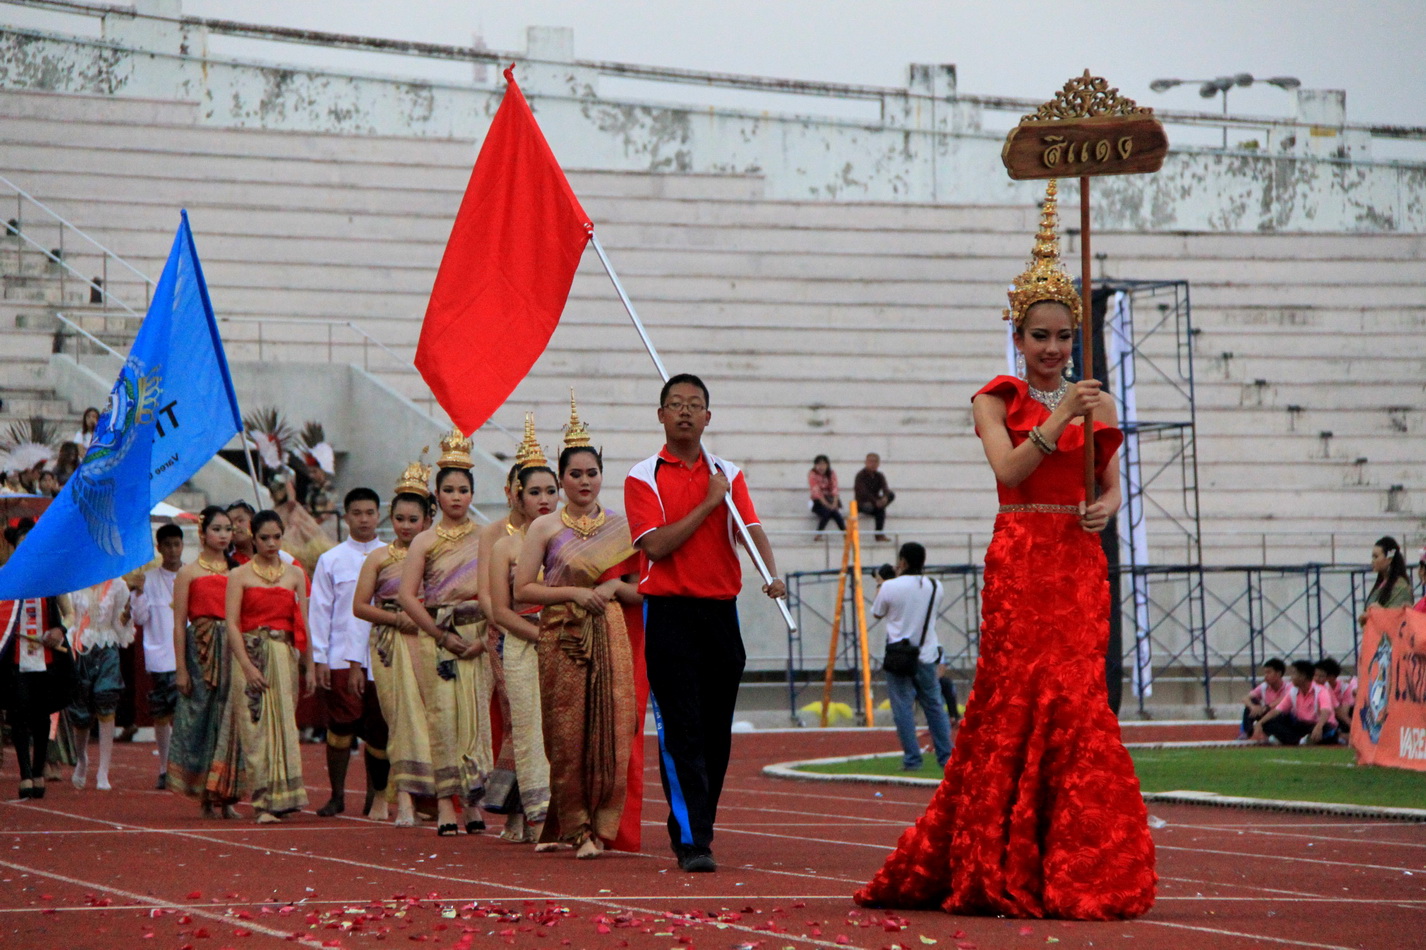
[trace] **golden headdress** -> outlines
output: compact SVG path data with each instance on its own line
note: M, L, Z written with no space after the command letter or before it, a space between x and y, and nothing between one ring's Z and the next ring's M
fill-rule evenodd
M1071 325L1077 328L1082 318L1082 305L1081 294L1064 268L1059 258L1057 199L1057 181L1050 178L1030 266L1016 278L1008 294L1010 308L1004 311L1004 319L1012 321L1017 330L1022 327L1028 309L1035 303L1046 301L1061 303L1071 310Z
M587 427L579 418L573 388L570 389L571 395L570 399L571 411L570 420L566 426L563 444L566 449L577 447L587 447L591 445L591 439Z
M431 495L429 483L432 467L418 460L411 463L405 468L396 485L394 495L415 494L427 499ZM423 446L422 457L428 449Z
M474 466L471 456L472 443L470 439L464 436L459 429L454 428L440 442L442 453L437 462L437 468L456 468L468 470Z
M525 421L524 438L516 454L516 462L521 470L537 467L548 467L548 461L536 437L533 418L533 412L527 412Z

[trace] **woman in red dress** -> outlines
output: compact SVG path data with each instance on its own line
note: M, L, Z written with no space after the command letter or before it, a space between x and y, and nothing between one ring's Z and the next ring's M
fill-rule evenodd
M1106 562L1098 536L1121 500L1114 454L1123 438L1114 426L1113 404L1092 378L1072 385L1065 377L1081 308L1080 297L1058 260L1054 185L1051 181L1031 266L1010 291L1016 346L1023 358L1026 379L998 376L972 398L976 429L995 475L1001 505L986 558L979 664L954 753L925 815L902 835L896 850L854 900L865 906L942 909L950 913L1097 920L1135 917L1151 908L1155 891L1154 852L1137 778L1107 700L1105 672L1109 604ZM1083 486L1083 427L1075 422L1087 412L1095 413L1095 455L1099 497L1086 505Z

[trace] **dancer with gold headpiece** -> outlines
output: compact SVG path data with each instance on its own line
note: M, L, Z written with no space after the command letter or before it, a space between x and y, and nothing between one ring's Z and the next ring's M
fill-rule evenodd
M315 674L306 630L307 578L300 569L279 559L284 525L276 511L262 510L251 520L255 554L252 560L230 572L224 601L228 643L236 668L232 675L226 720L236 734L244 768L242 787L249 791L260 823L281 821L283 815L303 808L308 801L303 781L296 712L300 677L302 695L311 696L315 690Z
M567 501L559 511L537 519L528 529L515 566L514 595L518 601L542 605L538 649L544 738L550 765L551 801L541 840L566 842L578 846L577 858L594 858L607 847L635 850L638 846L637 820L641 788L629 787L631 755L641 736L642 710L636 708L642 671L636 668L627 617L642 603L634 583L637 571L627 518L599 504L603 463L577 413L571 393L571 417L559 463L559 476ZM626 819L632 819L632 840Z
M519 842L538 842L548 812L550 796L550 772L544 744L537 644L539 639L539 606L517 603L512 596L515 566L529 523L554 511L558 504L557 480L535 435L533 413L527 413L524 439L517 454L518 469L511 520L519 524L514 533L500 538L492 548L488 572L492 577L489 608L493 628L504 633L496 675L504 726L495 770L487 796L487 809L503 808L509 816L501 839ZM504 795L499 790L503 780L511 779ZM553 844L537 845L537 850L549 850Z
M409 618L436 643L434 663L420 665L415 673L427 717L438 806L438 836L454 835L460 830L452 801L458 800L463 807L466 832L481 833L485 828L479 809L491 763L490 706L492 687L484 621L478 599L478 534L468 512L473 498L471 441L455 429L442 440L436 486L441 522L414 538L407 555L396 599Z
M972 397L976 429L997 482L1000 506L986 560L980 656L971 697L943 780L923 817L903 834L892 857L854 899L864 906L943 909L949 913L1101 920L1134 917L1150 909L1155 892L1154 852L1138 782L1107 699L1104 673L1109 604L1106 562L1098 536L1121 501L1115 453L1123 437L1113 425L1113 404L1093 378L1071 384L1069 362L1075 328L1083 318L1080 295L1059 263L1054 180L1050 182L1031 266L1015 280L1008 310L1025 377L998 376ZM1090 411L1108 423L1095 422L1098 498L1083 498L1084 428L1071 424Z
M369 642L371 673L388 729L386 752L389 770L386 787L389 793L374 800L367 817L386 820L388 799L393 793L397 803L396 826L411 827L416 823L412 796L436 797L429 728L416 676L418 667L435 667L435 640L424 635L402 609L396 596L412 540L430 527L430 466L417 461L407 466L396 486L388 514L396 540L370 553L361 567L351 609L355 616L372 624Z

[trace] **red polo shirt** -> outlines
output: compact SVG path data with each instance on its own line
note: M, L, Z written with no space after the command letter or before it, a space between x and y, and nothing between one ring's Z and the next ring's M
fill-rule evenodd
M694 597L725 600L736 598L742 587L742 570L734 540L736 528L724 502L711 512L681 546L660 561L652 561L640 550L640 592L646 595ZM706 452L690 467L673 455L665 445L657 455L636 465L625 481L625 513L635 545L644 534L682 519L703 501L708 491L710 471ZM731 490L735 504L747 525L760 524L743 473L724 461L720 465L725 475L731 474Z

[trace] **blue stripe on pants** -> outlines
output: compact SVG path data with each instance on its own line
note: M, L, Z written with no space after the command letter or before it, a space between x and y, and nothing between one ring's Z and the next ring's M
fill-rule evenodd
M693 845L692 833L685 800L680 784L675 764L665 745L664 726L657 699L650 695L653 710L662 763L668 779L671 811L680 829L680 843L687 848Z

